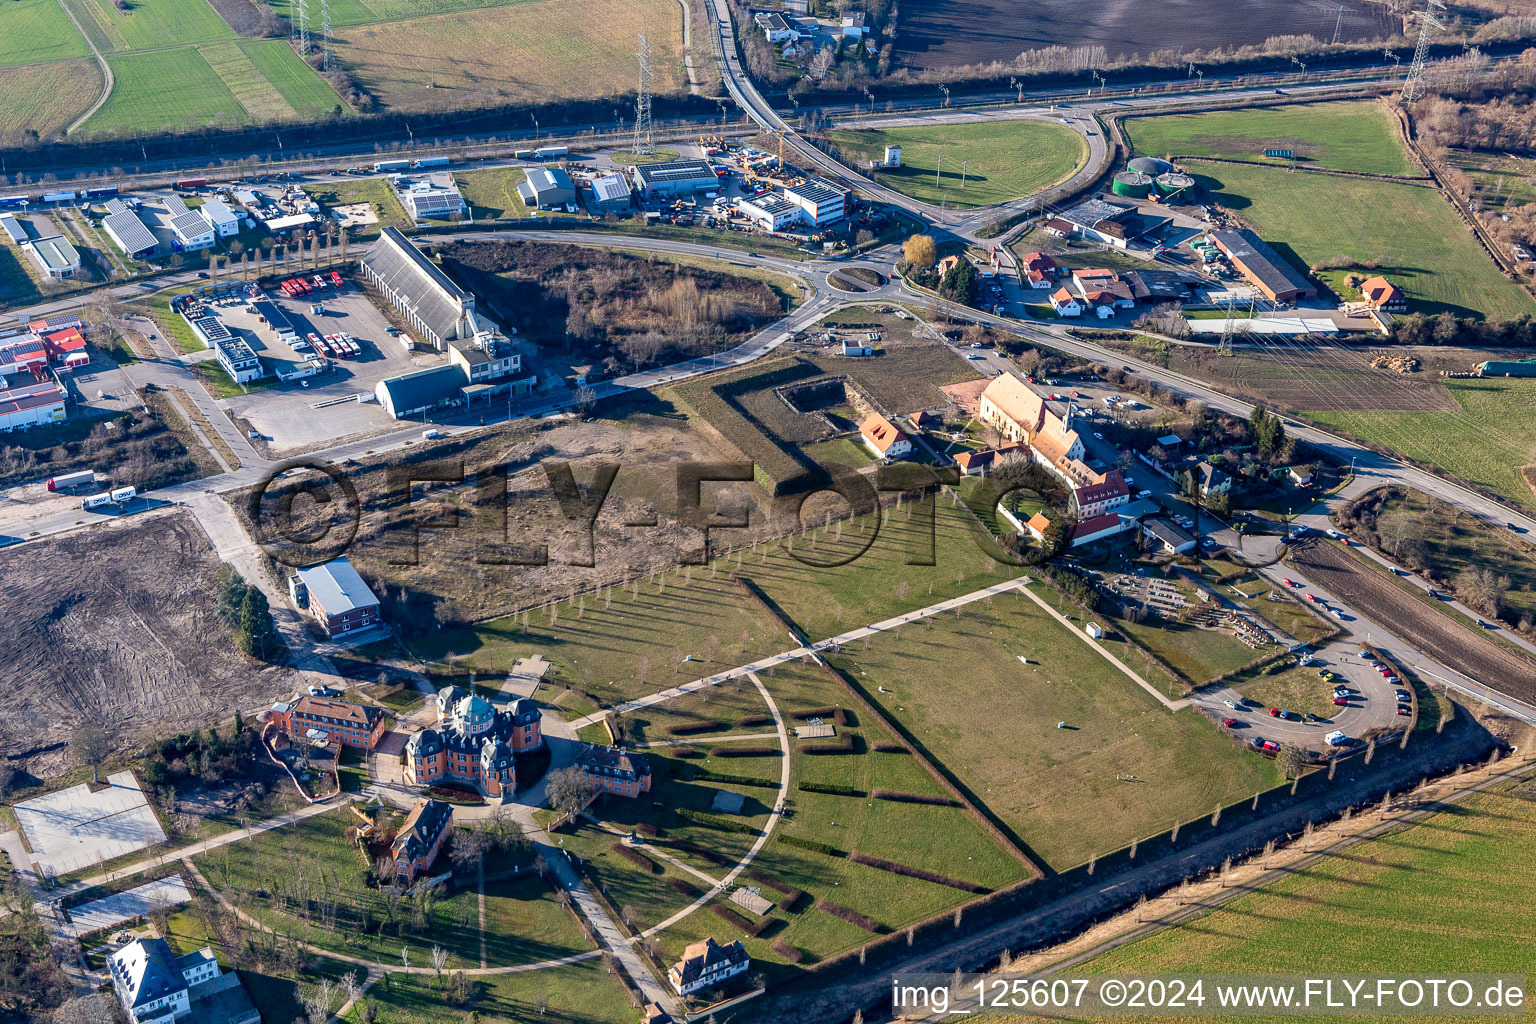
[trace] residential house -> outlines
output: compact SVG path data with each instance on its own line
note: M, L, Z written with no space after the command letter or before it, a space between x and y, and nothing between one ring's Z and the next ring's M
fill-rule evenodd
M452 806L444 801L421 799L405 819L391 846L391 859L397 881L410 882L433 864L452 830Z
M336 741L342 746L370 750L374 748L386 730L387 717L378 706L356 704L348 701L305 695L293 701L274 704L269 713L269 719L291 738L302 735L317 736L324 733L326 742Z
M1187 494L1195 493L1196 487L1201 498L1207 498L1216 493L1229 493L1232 485L1232 477L1219 468L1202 459L1191 456L1175 471L1174 477L1183 492Z
M573 765L591 785L602 792L633 798L650 791L652 776L650 765L644 756L616 747L586 744L576 757Z
M114 989L130 1024L169 1024L182 1020L193 1024L260 1024L261 1018L237 973L223 974L210 947L177 957L162 937L136 939L107 956L106 966Z
M861 436L865 444L877 458L888 459L903 458L912 452L912 444L905 434L881 414L872 411L860 425Z
M455 685L442 688L436 696L437 724L413 734L405 745L406 780L426 787L449 779L473 786L487 796L507 800L516 789L515 755L543 747L540 709L532 699L520 698L500 710L479 694L466 694Z
M1407 312L1407 299L1405 293L1397 286L1382 276L1375 276L1362 283L1361 288L1362 298L1372 309L1395 313Z
M1120 470L1111 470L1096 481L1074 489L1070 493L1069 506L1073 515L1080 521L1091 519L1107 514L1127 504L1130 498L1130 489Z
M1002 466L1011 458L1031 458L1031 452L1026 444L1009 444L991 449L971 450L963 451L955 456L955 463L964 476L984 476Z
M1059 269L1055 261L1047 255L1037 252L1025 254L1021 259L1020 270L1024 280L1029 288L1037 290L1047 290L1052 287Z
M668 973L668 979L677 993L684 996L719 987L725 982L746 972L750 967L751 959L739 939L721 947L712 937L687 945L681 959L672 965Z
M1050 303L1058 316L1069 317L1081 316L1084 308L1078 299L1063 285L1050 295Z
M762 30L770 43L780 43L798 38L799 33L796 28L790 25L781 13L774 12L757 13L753 20L757 27Z

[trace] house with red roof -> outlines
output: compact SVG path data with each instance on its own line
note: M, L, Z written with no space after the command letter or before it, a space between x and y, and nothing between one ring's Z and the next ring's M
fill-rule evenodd
M1362 283L1361 288L1362 298L1370 308L1387 312L1399 313L1407 311L1407 301L1405 293L1397 286L1382 276L1375 276Z
M911 454L912 444L905 434L881 414L873 412L861 423L860 430L861 436L866 446L879 458L901 458Z
M78 329L73 326L43 336L43 344L50 363L62 373L89 366L90 359L85 340Z
M1023 255L1021 262L1021 273L1027 287L1038 290L1048 290L1053 284L1058 272L1058 266L1052 258L1044 254L1036 252Z
M1050 301L1053 308L1059 316L1068 317L1080 316L1083 311L1083 307L1078 300L1064 285L1051 294Z

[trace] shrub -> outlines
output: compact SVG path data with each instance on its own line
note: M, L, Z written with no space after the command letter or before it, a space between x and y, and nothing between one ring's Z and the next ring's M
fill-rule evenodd
M683 747L675 749L671 752L673 756L686 759L700 759L704 757L703 752L694 747Z
M757 869L749 869L746 873L749 878L781 894L782 898L778 901L781 908L787 912L793 912L806 896L804 890L775 878Z
M838 857L846 856L845 852L829 844L818 841L805 839L780 833L777 837L780 842L813 852L821 853L829 856Z
M678 807L673 810L679 816L686 820L702 826L729 832L753 835L758 834L759 829L747 823L728 819L686 808Z
M704 781L747 786L776 789L780 788L780 781L713 771L705 769L699 769L690 774L690 781Z
M845 921L874 934L883 934L889 930L882 924L849 908L819 897L816 902L817 908L841 920Z
M635 849L620 842L616 842L610 846L611 850L635 866L651 874L660 874L664 871L661 866Z
M726 729L728 724L720 720L702 720L694 722L684 723L672 726L666 730L669 735L681 736Z
M866 795L864 791L852 787L833 784L800 781L797 788L802 791L856 797L862 797Z
M857 851L850 851L847 856L851 861L899 875L916 878L972 893L983 894L990 892L986 887L966 882L924 869L916 868L887 860L862 854Z
M853 735L845 733L835 740L808 744L801 747L800 752L805 755L830 755L853 754L858 752L858 745Z
M752 932L753 922L735 910L721 903L711 904L711 911L732 926L738 928L744 932Z
M735 757L768 757L779 756L781 752L777 747L769 746L742 746L730 745L710 748L708 752L710 757L730 758Z
M877 788L871 791L871 796L876 799L901 802L942 806L960 806L960 804L947 796L938 795L910 793Z
M790 964L798 964L803 960L804 954L797 948L789 944L782 939L775 939L770 947Z
M648 837L654 837L658 836L660 831L656 825L650 822L637 822L632 826L635 831Z

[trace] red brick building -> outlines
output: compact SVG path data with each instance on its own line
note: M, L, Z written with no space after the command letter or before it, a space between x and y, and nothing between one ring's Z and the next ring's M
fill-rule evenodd
M381 622L379 601L346 558L342 557L316 566L299 570L294 581L290 583L290 589L300 607L306 607L325 628L328 635L335 638L374 626Z
M304 696L295 701L275 704L269 716L290 738L313 730L326 733L329 741L336 741L345 746L371 750L378 742L385 730L387 719L382 709L341 700Z
M515 755L542 747L541 713L534 700L521 698L500 711L481 695L466 695L456 685L443 688L437 695L438 726L419 731L406 742L406 780L425 787L449 780L471 785L489 797L507 799L515 789Z
M452 823L452 806L446 802L434 800L421 800L410 813L392 843L391 855L397 878L408 882L429 868L440 852L451 831Z
M601 791L632 798L650 791L652 774L648 761L643 755L635 754L618 747L607 747L588 744L578 753L573 766L592 784Z

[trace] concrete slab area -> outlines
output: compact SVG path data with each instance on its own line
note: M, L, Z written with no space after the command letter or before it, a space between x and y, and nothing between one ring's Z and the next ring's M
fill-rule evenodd
M31 844L33 862L42 876L54 876L77 870L163 842L167 838L135 775L129 770L107 777L106 787L93 794L88 783L58 791L13 806L19 826Z
M190 902L192 895L180 875L172 875L74 908L68 912L70 920L64 929L73 936L87 935L139 917L147 918L151 910L160 907L171 907Z

